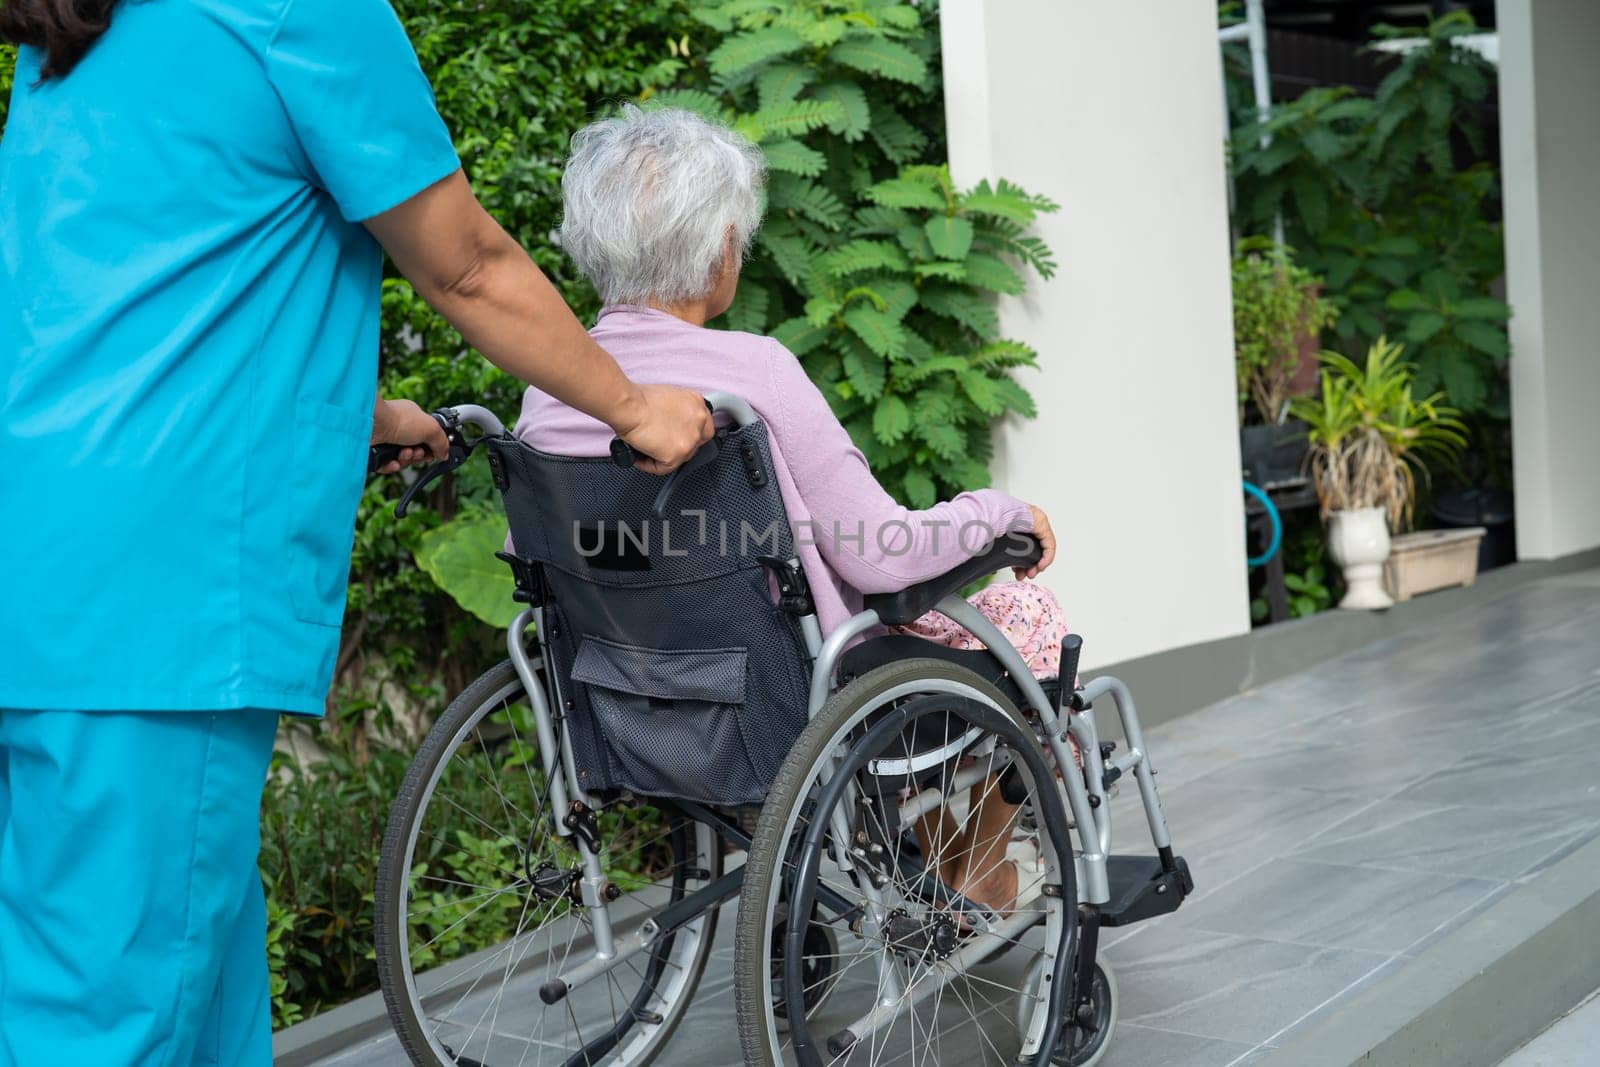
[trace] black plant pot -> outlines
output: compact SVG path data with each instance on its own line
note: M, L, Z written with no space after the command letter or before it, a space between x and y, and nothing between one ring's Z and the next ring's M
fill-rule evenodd
M1466 488L1442 491L1436 496L1430 510L1435 521L1444 528L1485 527L1486 534L1479 544L1479 573L1516 561L1514 496L1510 491L1492 488Z
M1303 466L1307 451L1306 424L1298 420L1289 420L1281 424L1244 426L1240 432L1242 465L1245 479L1264 489L1303 477Z

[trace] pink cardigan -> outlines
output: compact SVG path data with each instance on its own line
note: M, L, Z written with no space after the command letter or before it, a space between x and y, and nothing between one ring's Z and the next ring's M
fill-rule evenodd
M1023 502L992 488L969 492L919 512L899 505L876 481L863 457L795 357L781 343L763 336L697 327L658 310L615 305L602 311L590 335L610 352L630 378L642 383L680 385L704 392L723 391L742 397L758 412L769 431L776 474L824 635L860 609L863 594L896 591L944 572L987 547L992 536L1032 529L1031 511ZM606 425L562 404L536 388L527 389L515 434L539 450L558 455L595 456L607 454L613 433Z

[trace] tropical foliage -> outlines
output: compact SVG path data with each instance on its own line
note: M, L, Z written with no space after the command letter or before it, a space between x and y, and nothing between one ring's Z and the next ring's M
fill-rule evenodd
M1239 242L1232 268L1232 285L1236 368L1241 415L1250 403L1259 422L1274 425L1286 414L1292 381L1299 367L1302 348L1309 344L1314 351L1320 332L1338 317L1332 303L1320 296L1322 280L1294 262L1289 249L1265 238L1248 238Z
M1304 267L1325 280L1327 296L1340 312L1335 328L1341 347L1354 356L1385 333L1409 345L1420 391L1443 390L1475 423L1499 422L1508 417L1506 320L1510 311L1491 289L1504 270L1496 175L1487 163L1457 164L1463 156L1481 158L1484 146L1483 106L1494 89L1494 69L1482 58L1457 42L1477 29L1467 14L1458 10L1415 32L1380 27L1378 38L1410 45L1370 98L1347 88L1317 88L1273 109L1263 125L1237 94L1232 149L1237 225L1248 234L1271 234L1278 219Z
M1336 352L1323 352L1320 395L1293 400L1292 414L1308 423L1311 470L1324 517L1337 510L1384 507L1392 529L1398 531L1410 523L1415 491L1414 470L1426 474L1425 457L1455 455L1465 444L1465 429L1456 410L1437 392L1418 398L1414 392L1414 366L1402 360L1403 346L1380 337L1368 352L1363 366Z

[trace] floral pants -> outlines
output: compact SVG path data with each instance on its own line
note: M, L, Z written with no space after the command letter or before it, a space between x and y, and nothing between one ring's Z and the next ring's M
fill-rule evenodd
M998 627L1021 654L1036 677L1053 679L1059 672L1062 641L1069 632L1063 610L1055 596L1044 586L1028 581L1011 581L992 584L969 598L969 602ZM898 629L952 648L973 649L985 647L970 632L937 612L929 612L912 623Z
M969 602L997 627L1018 650L1037 678L1055 678L1060 672L1061 642L1069 632L1062 608L1053 593L1042 585L1027 580L994 583L970 597ZM901 632L913 634L946 646L961 649L975 649L985 647L973 634L938 612L929 612L909 625L896 628ZM1068 738L1075 761L1082 767L1082 756L1077 740Z

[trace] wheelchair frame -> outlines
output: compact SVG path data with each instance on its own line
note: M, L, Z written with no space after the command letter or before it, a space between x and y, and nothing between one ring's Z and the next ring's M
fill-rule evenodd
M1059 768L1075 767L1070 740L1075 740L1088 768L1104 765L1104 773L1060 774L1077 843L1073 860L1079 903L1102 909L1113 902L1111 866L1112 826L1108 792L1111 784L1130 772L1136 781L1163 875L1180 876L1180 898L1192 887L1186 867L1175 857L1134 702L1126 684L1104 675L1075 690L1063 687L1063 704L1073 710L1060 714L1020 654L995 625L956 592L939 599L934 609L974 634L1009 675L1039 719L1044 739ZM578 887L592 927L593 951L540 987L541 1000L556 1005L572 990L645 953L739 893L745 871L736 868L652 916L626 935L617 935L608 907L608 882L586 827L600 805L582 785L569 730L559 729L550 705L564 706L563 686L547 643L539 640L539 664L529 654L525 635L530 624L543 633L543 608L536 604L521 611L507 631L506 648L530 707L552 803L553 828L560 837L574 838L583 873ZM823 640L815 613L797 618L811 667L808 715L814 719L835 689L833 681L841 659L852 640L881 624L880 614L869 608L853 616ZM1115 702L1128 750L1114 761L1103 756L1094 703L1107 695ZM741 849L747 849L751 838L733 823L700 804L672 799L669 803ZM487 436L504 437L506 430L494 413L474 404L441 411L451 430L469 422ZM739 397L714 392L705 398L710 406L743 427L757 420L755 411ZM902 825L945 803L945 794L926 789L901 803ZM1019 933L1040 918L1021 912L982 932L1001 935ZM994 953L995 938L986 936L957 954L964 967ZM848 838L848 827L834 826L833 858L842 871L853 867L840 842ZM974 743L964 735L925 757L939 762ZM948 794L957 795L986 772L973 768L952 778ZM824 886L817 894L838 911L851 905ZM656 502L659 511L682 471L669 475ZM860 1023L870 1023L888 1010L882 1002ZM458 467L472 449L470 443L447 464ZM1042 1035L1025 1035L1027 1045L1038 1049ZM878 894L864 878L864 893L871 899ZM883 976L892 990L896 978ZM420 1004L416 988L408 993Z

